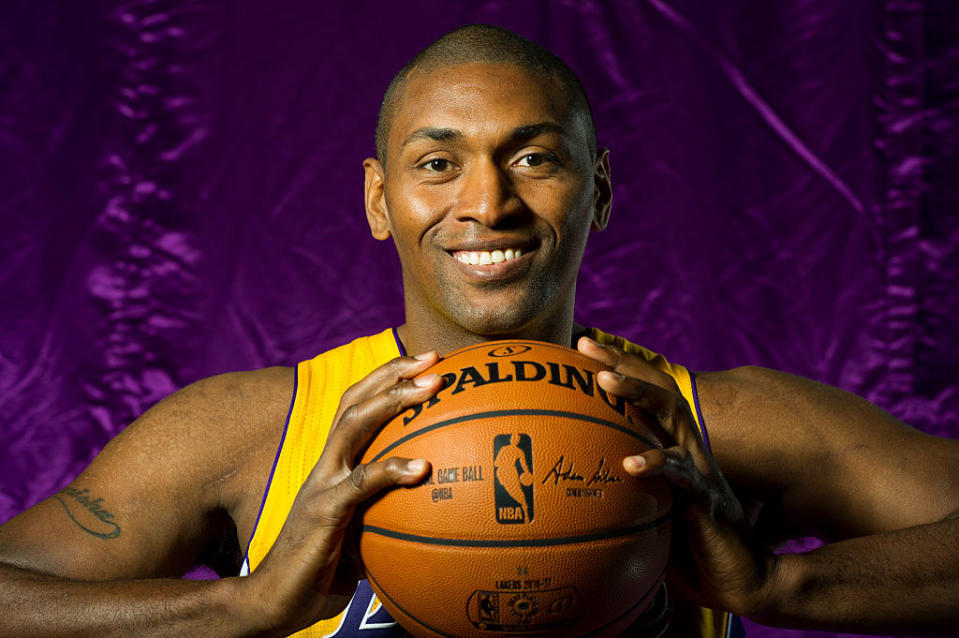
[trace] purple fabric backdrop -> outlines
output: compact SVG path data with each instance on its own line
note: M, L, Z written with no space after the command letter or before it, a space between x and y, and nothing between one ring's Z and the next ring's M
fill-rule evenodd
M420 48L445 31L476 20L507 26L555 51L579 73L592 98L601 144L611 148L616 193L611 230L594 236L579 282L579 321L624 334L697 370L751 363L783 369L853 390L927 432L959 438L959 388L953 376L959 341L952 319L959 308L959 184L959 83L959 5L947 1L703 0L484 2L331 3L234 1L81 3L16 0L0 7L0 395L0 522L59 488L79 472L106 441L143 410L178 387L212 373L296 361L347 339L402 321L399 268L391 247L369 238L362 206L362 159L373 152L373 129L379 98L393 72ZM752 635L825 635L757 629Z

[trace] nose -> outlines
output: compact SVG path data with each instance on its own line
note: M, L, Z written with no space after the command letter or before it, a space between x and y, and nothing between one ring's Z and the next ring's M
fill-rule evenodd
M500 167L490 158L472 162L460 179L461 186L454 209L455 218L460 221L474 221L491 228L503 225L504 221L518 214L522 209L522 205L508 173Z

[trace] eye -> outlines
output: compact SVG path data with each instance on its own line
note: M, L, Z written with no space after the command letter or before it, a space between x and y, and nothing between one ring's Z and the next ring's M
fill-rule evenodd
M450 169L452 165L449 160L440 158L434 158L423 163L419 167L431 172L443 172Z
M556 158L551 155L543 153L528 153L519 159L515 164L516 166L534 168L542 166L548 163L554 163Z

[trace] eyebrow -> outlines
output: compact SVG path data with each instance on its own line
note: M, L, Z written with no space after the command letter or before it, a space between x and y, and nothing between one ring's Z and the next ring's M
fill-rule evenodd
M423 127L415 131L404 140L400 147L404 147L416 141L422 140L443 141L452 141L463 137L462 132L456 129L449 128Z
M462 131L451 128L429 127L423 127L414 131L402 142L401 147L405 147L414 142L422 140L427 140L447 142L464 138ZM561 126L553 122L541 122L533 124L520 126L513 129L509 136L511 140L520 141L527 141L546 133L554 133L565 136L566 130Z
M524 141L532 139L547 133L555 133L562 136L566 134L566 130L558 124L553 122L542 122L534 124L521 126L514 129L511 134L512 139Z

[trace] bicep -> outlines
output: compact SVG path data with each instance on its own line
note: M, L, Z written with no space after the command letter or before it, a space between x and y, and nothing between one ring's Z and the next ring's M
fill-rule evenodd
M0 561L28 570L78 580L98 580L171 576L184 572L201 543L200 526L185 523L190 514L176 521L152 511L144 502L116 485L82 475L64 489L10 520L0 530ZM164 507L164 503L156 502L157 507Z
M235 475L242 463L243 445L232 443L243 425L231 425L231 405L237 403L227 396L231 381L226 375L194 384L160 402L108 444L85 471L65 488L0 526L0 560L14 566L68 578L93 580L177 576L189 568L206 545L214 540L231 518L223 514L227 501L222 489L225 477Z
M698 376L704 414L717 460L730 482L770 504L783 525L800 533L830 539L860 536L939 520L959 508L959 442L927 435L908 426L856 395L806 379L770 370L750 367Z

